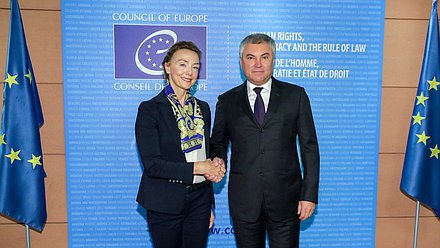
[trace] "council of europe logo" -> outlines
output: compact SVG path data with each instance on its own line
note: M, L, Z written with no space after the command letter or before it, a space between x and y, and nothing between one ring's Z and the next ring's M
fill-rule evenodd
M114 51L115 79L163 79L163 71L162 62L169 48L178 41L191 41L197 45L202 53L201 64L201 68L199 72L199 79L206 79L206 27L200 26L170 26L148 25L126 25L114 24Z

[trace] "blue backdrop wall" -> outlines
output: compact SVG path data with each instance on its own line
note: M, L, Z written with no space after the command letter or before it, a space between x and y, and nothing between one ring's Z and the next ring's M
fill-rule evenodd
M134 123L139 103L156 95L164 86L160 66L166 49L178 40L192 40L203 50L202 68L196 88L196 96L207 101L214 113L217 96L244 81L239 66L238 50L239 42L250 33L261 32L270 35L277 43L274 77L303 86L309 95L317 128L321 154L321 174L318 206L314 217L302 223L301 247L374 247L381 85L384 12L385 0L324 0L320 1L302 0L294 1L282 0L266 1L262 3L237 0L233 1L109 0L62 0L63 81L64 85L69 247L152 247L145 219L145 212L135 201L141 170L134 137ZM235 243L228 209L226 176L223 181L215 186L216 208L216 221L209 238L209 247L234 247Z

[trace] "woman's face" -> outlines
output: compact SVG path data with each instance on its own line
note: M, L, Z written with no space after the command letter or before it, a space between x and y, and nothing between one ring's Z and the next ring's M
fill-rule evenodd
M193 51L186 49L180 49L175 52L171 58L169 62L165 63L165 70L169 77L169 81L172 87L176 94L182 93L191 88L197 80L200 66L199 58L197 53Z

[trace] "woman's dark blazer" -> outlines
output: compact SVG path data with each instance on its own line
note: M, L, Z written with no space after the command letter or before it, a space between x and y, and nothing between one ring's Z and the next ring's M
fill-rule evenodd
M138 150L142 163L144 168L137 196L137 202L146 209L165 213L176 214L180 213L183 208L185 197L186 186L192 184L193 180L193 171L194 163L190 163L186 162L185 154L181 150L180 132L177 125L171 104L163 91L150 100L141 103L139 107L135 127L135 132ZM197 102L201 109L205 127L204 133L206 153L207 157L209 156L209 144L211 121L211 114L209 106L206 102L197 99ZM211 203L213 204L212 184L210 182L211 194Z

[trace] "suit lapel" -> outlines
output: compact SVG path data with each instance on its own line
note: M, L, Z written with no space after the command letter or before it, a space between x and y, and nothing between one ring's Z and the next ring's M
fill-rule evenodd
M241 107L243 112L253 121L255 125L259 126L259 124L256 119L252 111L249 101L247 90L247 87L246 80L241 86L239 90L239 103Z
M270 119L277 110L280 103L281 96L281 92L278 81L274 78L272 78L272 83L270 97L268 108L267 112L266 112L265 116L264 125Z
M209 109L208 109L204 107L206 105L201 104L199 100L197 99L199 107L201 108L203 119L205 124L204 133L205 145L205 149L207 157L209 157L209 149L210 131L210 118L211 118Z
M263 127L267 122L273 115L277 110L280 103L281 95L281 89L280 89L278 81L274 78L272 78L272 83L269 103L267 113L266 111ZM240 104L242 108L244 113L253 121L255 125L260 126L253 113L250 105L247 92L247 88L246 81L245 82L240 88L239 93L239 98L241 102Z
M174 140L174 141L179 148L181 147L180 130L178 129L172 107L165 95L164 91L163 91L157 96L156 101L157 105L158 104L160 112L161 115L163 120L165 120L165 124L167 127L169 131L169 137Z

